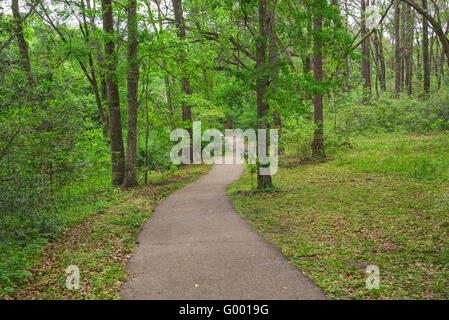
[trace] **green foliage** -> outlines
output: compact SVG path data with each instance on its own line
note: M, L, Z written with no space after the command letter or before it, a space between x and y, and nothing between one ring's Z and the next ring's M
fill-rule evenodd
M304 161L311 160L312 156L312 151L311 147L314 127L310 120L309 121L304 118L299 116L290 118L284 121L284 126L281 137L281 142L285 148L287 153L293 153L298 157L300 161Z
M442 93L434 95L423 101L412 97L404 97L400 99L394 99L383 97L378 100L374 100L369 104L365 105L355 104L352 102L354 98L350 99L346 104L338 106L337 117L337 125L336 130L347 135L401 132L412 132L423 133L438 130L445 130L449 129L449 110L447 107L449 104L449 95L442 91ZM335 117L332 113L328 116Z

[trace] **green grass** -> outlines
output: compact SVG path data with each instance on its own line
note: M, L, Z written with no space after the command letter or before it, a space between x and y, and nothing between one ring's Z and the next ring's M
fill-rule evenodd
M27 266L22 279L12 283L12 290L3 293L2 298L11 299L118 299L120 287L127 277L125 267L134 245L136 236L141 227L158 203L175 190L196 179L207 172L211 166L183 166L178 170L150 176L150 185L127 191L121 192L110 201L97 197L97 203L84 207L85 211L78 209L72 211L77 218L71 217L70 223L58 237L48 243L44 241L40 243L40 247L33 252L33 258ZM70 290L65 287L66 276L65 269L70 265L77 265L80 270L80 290Z
M353 141L354 150L350 151L346 150L341 151L336 155L336 159L333 163L340 165L346 165L368 172L374 172L394 174L398 174L421 179L427 179L449 181L449 134L443 134L422 136L402 135L388 135L372 138L359 138Z
M333 299L449 299L449 184L447 180L447 147L449 140L447 134L429 137L400 136L358 140L353 143L354 149L340 155L332 162L317 164L282 166L273 178L276 190L270 193L252 192L249 172L228 189L237 210L270 241L278 246L283 254L319 285ZM380 289L366 289L365 282L367 276L365 268L372 263L380 268ZM414 166L429 153L435 167L432 171Z

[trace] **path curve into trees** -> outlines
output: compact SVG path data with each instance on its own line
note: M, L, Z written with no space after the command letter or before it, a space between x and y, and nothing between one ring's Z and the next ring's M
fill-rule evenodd
M226 188L243 174L243 165L216 165L207 175L174 193L158 206L138 236L136 247L127 267L131 278L123 287L121 297L125 299L327 299L323 291L285 258L276 247L268 242L237 213L232 203L227 197Z

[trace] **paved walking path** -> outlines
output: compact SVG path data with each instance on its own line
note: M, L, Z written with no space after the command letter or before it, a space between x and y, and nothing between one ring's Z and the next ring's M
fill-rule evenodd
M138 237L138 242L127 267L132 278L124 285L121 294L122 299L326 299L325 293L306 277L283 256L276 247L268 242L237 213L227 196L226 187L243 175L244 165L219 165L215 164L207 175L172 194L156 208L155 212L144 226Z

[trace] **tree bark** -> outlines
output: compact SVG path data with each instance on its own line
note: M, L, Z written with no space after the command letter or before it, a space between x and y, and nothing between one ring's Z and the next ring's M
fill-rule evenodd
M395 53L395 64L394 62L395 70L395 96L398 97L401 91L401 69L400 67L401 63L400 31L400 0L395 0L394 7L394 31Z
M361 38L364 39L361 45L362 51L362 75L364 79L363 94L363 98L365 102L369 98L372 94L371 81L371 71L370 58L369 41L369 37L366 37L368 31L366 25L365 14L366 8L366 4L365 0L361 0L361 12L362 16L361 25Z
M95 23L95 15L92 10L95 8L95 1L93 1L93 8L90 3L90 0L86 0L86 6L90 13L89 16L89 23L91 27L93 34L93 40L96 52L98 67L98 73L100 78L101 98L101 108L103 112L104 124L104 134L109 136L109 119L107 111L104 107L105 102L108 100L107 95L107 87L105 75L104 60L104 56L102 52L102 47L99 40L97 36L97 27Z
M110 136L112 171L112 183L118 186L123 184L124 178L125 160L121 118L120 101L117 77L117 56L115 50L114 29L114 25L112 7L112 0L102 0L102 11L103 27L105 34L105 70L108 95L107 93L110 119Z
M128 53L128 75L127 84L128 90L127 95L128 101L127 122L128 126L127 131L127 147L125 168L124 187L132 187L138 185L136 169L137 139L137 127L138 105L138 94L139 72L138 49L137 8L137 0L128 0Z
M435 20L428 12L429 11L425 10L417 4L412 0L400 0L411 6L419 13L423 16L423 19L427 19L427 20L431 25L433 29L439 38L440 40L445 54L448 59L447 58L448 67L449 65L449 40L446 35L440 23Z
M93 89L98 111L103 131L103 135L106 139L108 136L108 124L104 110L103 105L103 101L98 87L97 76L97 71L94 64L94 60L92 56L91 52L89 52L88 57L90 76L90 82ZM83 24L79 23L80 30L83 35L87 45L90 46L92 42L88 25L86 15L86 8L84 0L81 1ZM90 10L90 0L87 0L87 9ZM94 40L94 45L99 42ZM94 28L92 31L96 30ZM95 26L95 24L92 25Z
M428 36L429 32L428 27L428 22L426 18L422 17L423 22L422 23L422 45L423 79L423 86L425 94L429 94L430 92L430 74L429 51L429 47ZM422 5L424 10L427 12L428 8L427 4L427 0L422 0Z
M350 71L349 58L345 55L344 61L345 65L344 76L344 84L342 88L342 92L351 91L351 87L349 79L350 75ZM344 0L345 14L345 24L348 29L349 27L349 17L348 0Z
M407 94L410 95L412 94L412 86L413 64L413 51L414 29L414 15L410 6L407 6L406 15L407 15L406 20L407 21L406 26L406 34L405 45L406 51L404 56L405 64L405 85L407 90Z
M313 51L313 61L314 81L320 86L323 79L322 42L320 38L322 30L322 26L321 7L321 0L314 0L315 7L313 21L314 40ZM313 99L314 111L314 125L315 123L314 137L312 147L312 154L314 158L320 160L325 157L324 143L323 104L323 98L319 88Z
M269 110L269 106L265 99L265 95L269 84L269 77L266 73L266 58L268 45L269 31L270 25L268 8L267 7L267 0L259 0L258 5L259 33L256 40L256 63L255 67L257 72L256 86L257 104L257 120L259 129L268 129L269 127L267 116ZM271 175L261 175L260 166L258 166L258 174L257 178L258 184L258 189L266 189L272 187L272 182ZM267 151L268 149L268 143L267 145Z
M183 15L182 0L172 0L172 4L174 9L175 19L175 23L178 30L177 34L180 40L184 42L186 38L186 28L184 19ZM186 52L182 52L180 59L181 71L183 75L181 79L181 89L183 93L190 96L192 93L189 80L186 75L186 69L185 65L187 56ZM182 121L189 124L187 128L186 128L192 138L192 123L191 106L186 103L183 98L182 103ZM191 145L190 150L190 161L193 162L193 148Z
M22 19L19 8L18 0L12 0L11 4L11 8L15 22L16 22L15 31L18 42L19 50L21 55L23 67L25 72L26 72L28 83L31 89L35 88L34 80L32 74L29 56L28 46L24 36L23 30Z
M401 7L400 11L401 15L400 22L401 27L400 28L400 59L401 57L400 64L400 84L401 92L403 91L405 82L405 69L406 41L406 5L405 3L401 3Z
M380 84L380 88L382 92L386 92L386 70L385 59L383 49L383 45L382 41L383 37L382 32L381 30L375 30L373 34L374 39L373 43L374 43L376 53L378 62L379 62L379 66L378 79Z
M167 104L167 108L169 112L170 123L172 124L173 110L172 91L171 93L170 79L169 75L165 70L167 70L167 64L165 59L163 60L162 61L162 67L165 71L164 80L165 89ZM160 2L156 1L157 11L158 11L159 29L160 33L163 29L163 20L162 11L160 6Z

